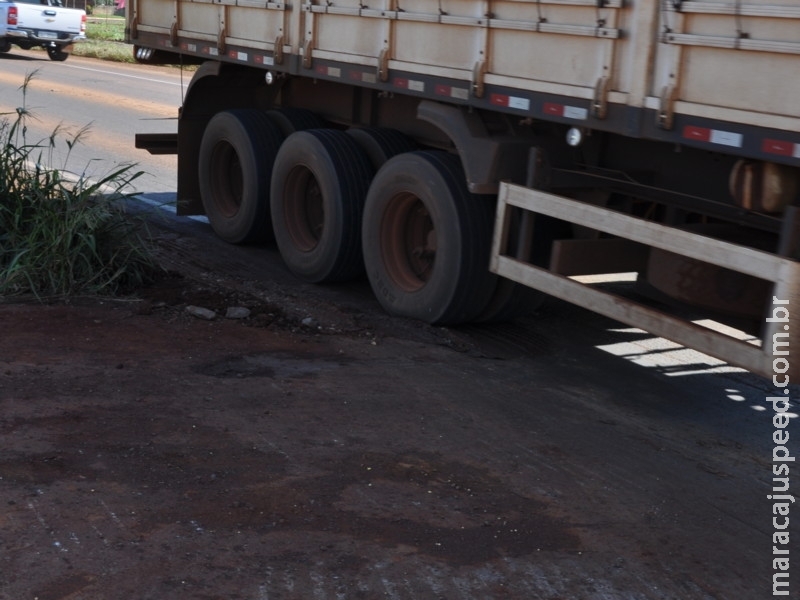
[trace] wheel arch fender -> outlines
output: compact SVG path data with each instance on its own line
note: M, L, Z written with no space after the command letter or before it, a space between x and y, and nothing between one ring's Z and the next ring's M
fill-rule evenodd
M509 135L491 135L477 112L469 111L455 106L428 100L422 100L417 107L417 117L441 130L452 141L461 160L466 177L469 191L475 194L497 194L500 181L505 180L523 182L526 176L528 150L535 143L531 138Z
M201 141L206 128L212 117L223 110L238 108L266 108L271 106L280 90L280 85L266 86L262 71L216 62L205 62L198 68L187 87L178 118L178 215L204 214L200 191L198 165Z

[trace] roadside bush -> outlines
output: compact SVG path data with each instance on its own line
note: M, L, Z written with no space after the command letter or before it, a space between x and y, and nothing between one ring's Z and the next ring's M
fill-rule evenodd
M130 290L150 279L154 271L142 222L126 215L124 199L131 195L130 184L142 174L134 171L132 165L122 166L97 179L91 180L84 176L72 176L65 169L72 149L88 133L88 126L71 136L58 128L45 140L29 143L26 138L26 122L33 117L25 107L26 90L35 73L27 75L22 88L23 106L14 113L0 114L0 295L33 294L40 298L84 294L116 294ZM58 144L66 143L66 156L62 168L52 167Z
M132 45L121 42L104 40L89 39L76 44L73 50L72 55L116 62L127 63L135 63Z

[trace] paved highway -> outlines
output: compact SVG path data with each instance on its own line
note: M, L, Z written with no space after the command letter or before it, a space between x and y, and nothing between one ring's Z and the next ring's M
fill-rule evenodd
M42 51L23 51L15 47L12 52L0 55L0 112L13 117L17 108L24 105L31 115L27 122L26 141L30 144L46 143L52 132L61 127L64 134L56 138L56 152L50 165L78 174L100 177L123 164L136 163L136 169L146 173L135 182L136 190L143 193L175 192L177 159L173 156L153 156L134 147L134 135L140 132L159 133L176 131L178 109L181 103L183 89L191 78L191 73L182 73L176 68L118 64L72 56L64 63L51 62ZM82 142L73 149L66 164L67 140L86 125L89 129ZM33 73L33 78L24 97L20 88L27 75Z

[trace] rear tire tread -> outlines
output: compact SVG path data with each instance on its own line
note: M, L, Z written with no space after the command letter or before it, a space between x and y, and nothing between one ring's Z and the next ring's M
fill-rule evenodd
M200 163L201 197L206 214L217 235L227 242L235 244L262 243L270 240L272 235L269 208L270 181L275 157L284 139L282 133L263 111L252 109L234 109L217 113L209 123L200 148ZM239 213L229 218L220 213L211 192L209 164L205 164L213 147L209 148L206 134L214 134L216 129L222 128L223 132L219 133L220 140L227 126L229 135L241 136L235 141L249 144L249 148L236 149L242 166L242 178L251 177L250 185L255 189L250 191L256 198L243 198ZM252 150L253 156L242 154ZM254 201L256 206L249 206Z
M326 283L352 280L364 273L361 239L361 223L365 198L374 172L368 158L352 138L343 132L330 129L314 129L293 133L285 142L276 160L276 168L273 176L271 208L276 239L285 263L298 277L313 283ZM289 234L281 229L286 218L283 207L287 178L294 167L302 165L312 172L322 191L327 191L326 203L335 202L336 206L330 209L342 211L340 229L332 228L333 214L326 214L324 228L317 248L305 254L295 246Z
M352 137L366 153L377 172L390 158L400 154L417 150L418 146L413 140L398 130L378 127L365 127L361 128L351 128L346 131Z
M480 314L491 299L497 277L488 271L493 219L493 203L486 197L476 196L468 191L465 174L458 157L442 151L417 151L399 155L388 161L376 176L367 199L364 218L364 253L371 285L381 303L388 312L401 316L420 319L432 324L449 325L470 321ZM387 252L406 253L408 249L383 248L383 219L397 207L397 202L406 202L409 195L417 198L426 206L436 232L436 254L430 275L419 288L408 288L398 278L402 276L386 260Z

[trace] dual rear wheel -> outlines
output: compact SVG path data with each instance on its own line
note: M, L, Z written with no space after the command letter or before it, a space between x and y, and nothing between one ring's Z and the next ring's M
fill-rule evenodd
M273 236L286 266L301 279L317 283L345 281L366 273L377 299L389 313L437 324L453 324L475 320L489 320L503 312L507 290L499 291L496 277L488 271L494 207L493 198L470 194L458 156L440 151L417 151L413 142L397 131L378 129L337 130L317 128L317 121L301 111L284 111L277 115L255 110L231 110L216 114L207 127L200 149L200 186L204 207L215 232L230 243L260 242Z
M304 280L316 283L352 280L363 272L360 224L364 201L374 171L369 159L353 139L344 132L328 129L316 129L294 133L284 142L275 160L271 190L271 214L277 246L285 263L291 271Z
M203 207L213 229L218 236L229 243L238 244L267 241L270 237L272 229L269 217L269 191L274 159L285 137L278 126L274 124L263 111L243 109L218 112L208 124L202 139L199 155L199 182Z
M363 221L363 244L367 274L377 299L389 313L439 324L452 324L474 320L488 303L494 291L496 279L488 270L492 217L492 201L469 193L459 159L453 155L438 151L420 151L401 154L388 161L373 180L367 200Z

